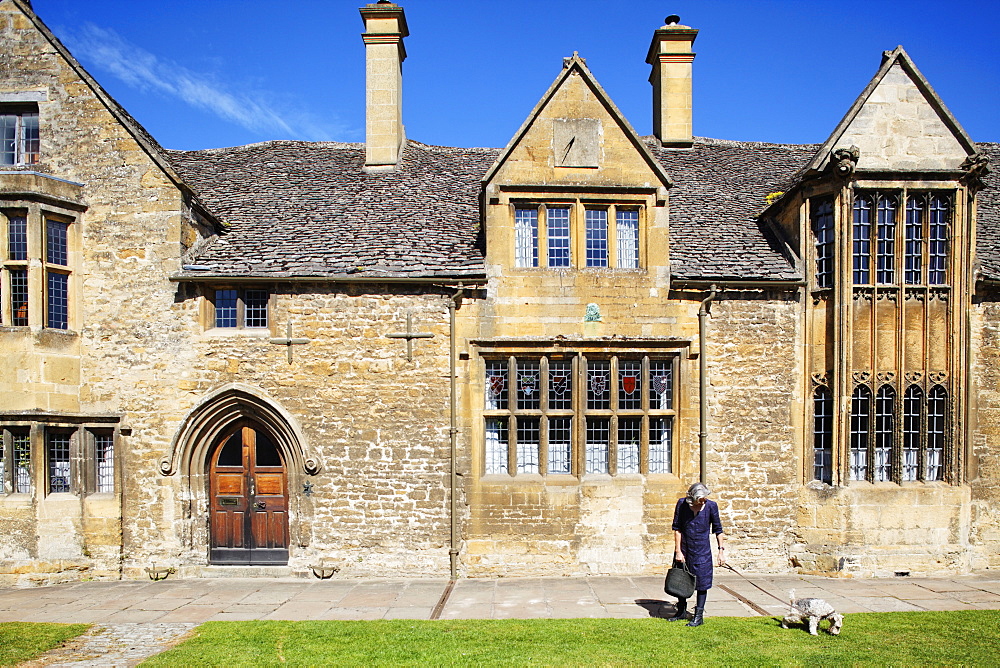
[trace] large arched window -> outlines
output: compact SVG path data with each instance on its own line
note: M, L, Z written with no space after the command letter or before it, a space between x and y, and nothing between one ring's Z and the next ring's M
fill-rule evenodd
M919 455L921 447L922 434L921 425L921 416L923 400L923 392L919 386L911 385L906 391L903 399L902 416L902 462L901 481L917 481L919 473Z
M866 480L868 475L868 448L870 439L871 395L870 389L864 385L858 385L852 395L851 408L851 418L849 476L850 480Z
M888 481L892 479L892 460L895 408L895 391L891 386L885 385L879 389L876 397L875 408L874 443L874 466L873 477L875 481Z
M833 422L833 400L830 390L825 387L817 387L814 397L814 479L827 483L832 483Z

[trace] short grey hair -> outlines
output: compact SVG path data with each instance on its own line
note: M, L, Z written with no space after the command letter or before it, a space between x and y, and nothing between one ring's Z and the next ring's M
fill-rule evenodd
M701 499L706 498L711 494L711 491L704 483L698 482L691 485L688 490L686 495L689 501L697 501Z

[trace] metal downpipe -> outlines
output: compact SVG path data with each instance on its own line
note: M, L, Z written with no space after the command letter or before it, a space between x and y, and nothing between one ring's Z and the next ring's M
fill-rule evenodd
M709 305L715 298L717 294L716 284L711 284L710 293L702 302L698 312L699 338L699 481L706 484L707 467L706 463L707 441L708 434L707 429L708 414L707 405L707 391L708 379L707 375L706 332L707 326L706 319L709 313Z
M464 291L464 287L460 284L458 290L449 301L450 353L450 430L450 537L449 557L450 565L450 580L455 581L457 577L457 559L459 552L457 546L458 537L457 492L457 384L456 376L457 366L457 348L456 315L457 305Z

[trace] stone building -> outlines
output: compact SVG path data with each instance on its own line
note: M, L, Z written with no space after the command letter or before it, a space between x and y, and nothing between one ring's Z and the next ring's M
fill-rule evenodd
M181 575L304 573L315 567L339 567L341 575L446 575L647 573L661 571L670 556L672 506L689 484L703 478L715 491L731 534L732 560L744 569L850 575L959 572L1000 566L1000 202L988 164L1000 145L973 143L901 47L884 53L872 80L828 138L813 146L738 142L692 137L691 80L695 31L671 16L649 44L655 135L639 137L577 54L565 59L549 88L504 150L429 146L405 137L400 95L407 26L402 8L385 0L361 7L367 56L367 132L365 144L280 141L205 151L167 151L113 100L47 29L26 0L0 0L0 430L0 585L42 583L84 577L143 577L144 568L172 567Z

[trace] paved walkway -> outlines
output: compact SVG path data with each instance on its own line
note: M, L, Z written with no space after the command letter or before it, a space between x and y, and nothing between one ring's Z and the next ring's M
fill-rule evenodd
M95 627L72 646L51 652L33 665L131 666L174 643L198 623L217 620L351 620L398 619L609 618L667 617L673 614L672 600L662 592L663 576L596 576L551 578L461 579L449 590L447 579L326 580L225 578L148 581L89 582L28 589L0 589L0 621L92 623ZM821 596L842 613L982 609L1000 609L1000 572L944 578L839 579L793 575L741 576L718 569L706 612L711 616L779 616L787 609L788 591L794 589L796 597Z

